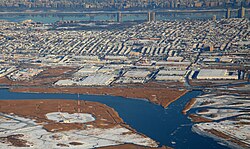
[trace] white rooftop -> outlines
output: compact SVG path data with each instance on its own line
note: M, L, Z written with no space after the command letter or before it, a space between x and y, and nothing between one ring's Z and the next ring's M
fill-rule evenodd
M238 78L237 74L230 75L228 74L228 70L224 69L201 69L197 77L197 79L236 79Z
M147 77L150 73L150 71L144 70L131 70L133 71L128 71L123 75L126 77L131 77L134 78L132 77L139 78L143 78Z

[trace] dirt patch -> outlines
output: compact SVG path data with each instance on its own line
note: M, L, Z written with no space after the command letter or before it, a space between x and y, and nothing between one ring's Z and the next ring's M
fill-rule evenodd
M60 143L58 143L57 146L62 147L69 147L69 145Z
M68 144L76 146L79 145L83 145L83 143L77 142L71 142Z
M38 75L33 77L31 80L25 81L14 81L10 80L6 77L1 77L0 80L0 84L14 86L38 86L51 85L55 82L61 79L65 79L68 78L68 74L72 74L75 70L75 68L63 67L58 67L54 68L48 67L44 67L46 68L40 68L44 70L39 74Z
M25 140L21 139L24 135L22 134L15 134L17 135L12 135L5 137L0 137L0 141L1 143L10 144L11 146L20 147L29 147L31 146L27 144L29 143Z
M190 83L192 86L196 87L194 86L199 87L199 86L208 87L215 87L219 85L225 84L229 84L240 83L245 82L245 80L222 80L224 81L220 80L190 80L189 84Z
M196 99L194 98L192 98L185 106L183 110L182 111L182 112L185 116L186 114L192 107L196 102Z
M203 106L211 104L214 104L216 102L214 101L205 101L203 102L199 105Z
M36 122L42 125L48 131L54 132L61 131L65 131L79 129L85 129L87 125L91 125L96 128L113 128L113 127L121 124L126 125L115 110L105 105L100 103L84 101L80 101L80 106L78 106L77 101L73 100L22 100L14 101L8 100L0 101L0 112L9 114L12 113L19 116L28 118L36 120ZM78 123L63 123L52 121L47 119L45 115L52 112L67 112L71 114L79 112L79 109L81 113L88 113L94 116L96 120L92 122L84 123L86 124ZM56 140L56 135L55 138Z
M74 130L81 130L87 128L84 126L91 125L95 128L101 128L103 129L108 128L112 128L119 125L128 129L133 133L137 133L136 131L126 124L123 121L115 110L107 106L100 103L85 101L81 101L80 105L80 113L88 113L93 115L96 119L95 121L83 124L76 123L72 123L68 124L48 120L45 115L48 113L60 111L61 112L67 112L73 114L79 111L79 107L76 100L71 100L0 100L0 112L10 114L12 114L31 119L33 119L47 130L51 132L65 131ZM28 143L24 140L20 140L22 139L18 138L23 136L10 136L6 138L0 138L1 143L4 140L12 143L13 145L23 147L30 147L25 143ZM101 149L113 149L117 148L126 149L130 148L141 149L157 149L155 148L141 146L130 144L126 144L122 145L108 147L104 147ZM60 143L56 145L59 147L67 147L81 145L83 144L80 142L72 142L67 144ZM52 136L54 140L60 140L60 136L56 135ZM166 147L162 147L159 149L169 149Z
M196 123L205 122L213 122L213 120L202 117L195 114L190 114L188 117L190 118L192 122L198 122Z
M210 129L212 130L204 130L216 136L224 139L231 142L236 144L240 146L245 148L249 148L250 146L249 145L234 138L222 132L218 131L214 129Z
M184 88L184 84L181 82L160 82L154 81L150 81L148 82L143 84L141 83L124 84L114 84L111 86L118 87L136 87L134 88L143 87L159 88Z
M209 112L209 109L200 109L196 112L200 113L204 113Z

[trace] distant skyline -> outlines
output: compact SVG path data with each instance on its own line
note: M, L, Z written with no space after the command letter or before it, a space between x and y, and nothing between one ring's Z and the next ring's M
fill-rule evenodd
M107 10L119 10L124 9L122 10L137 9L179 9L196 8L194 9L201 8L219 8L238 7L242 5L246 7L250 7L250 0L62 0L64 1L58 0L2 0L0 3L0 8L5 8L1 10L5 11L4 9L8 9L17 8L20 10L35 9L46 9L46 10L50 9L83 10L95 9L102 10L102 9Z

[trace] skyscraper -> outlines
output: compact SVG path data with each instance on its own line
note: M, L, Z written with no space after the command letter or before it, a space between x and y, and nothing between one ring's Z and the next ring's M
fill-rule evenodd
M230 8L227 8L226 17L227 19L231 17L231 12Z
M217 18L215 14L213 17L213 21L216 21Z
M242 5L241 7L238 11L238 18L244 18L245 16L245 9Z
M156 16L155 12L153 12L149 11L148 14L148 21L151 22L155 21L156 17L154 16Z
M119 11L117 14L117 22L122 22L122 13Z

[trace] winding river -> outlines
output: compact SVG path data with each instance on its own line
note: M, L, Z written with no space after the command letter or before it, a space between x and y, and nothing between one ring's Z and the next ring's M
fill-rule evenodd
M203 137L191 131L192 124L190 120L184 115L182 115L181 110L190 99L203 93L200 91L193 91L189 92L173 103L168 106L167 110L158 105L153 104L145 100L132 99L114 96L87 95L79 95L79 98L82 100L98 102L105 104L115 109L119 114L122 119L133 128L157 141L162 145L169 146L178 149L223 149L228 147L219 144L211 138ZM78 94L58 94L36 93L19 93L9 92L8 89L0 89L0 100L17 100L26 99L24 100L39 99L78 99Z

